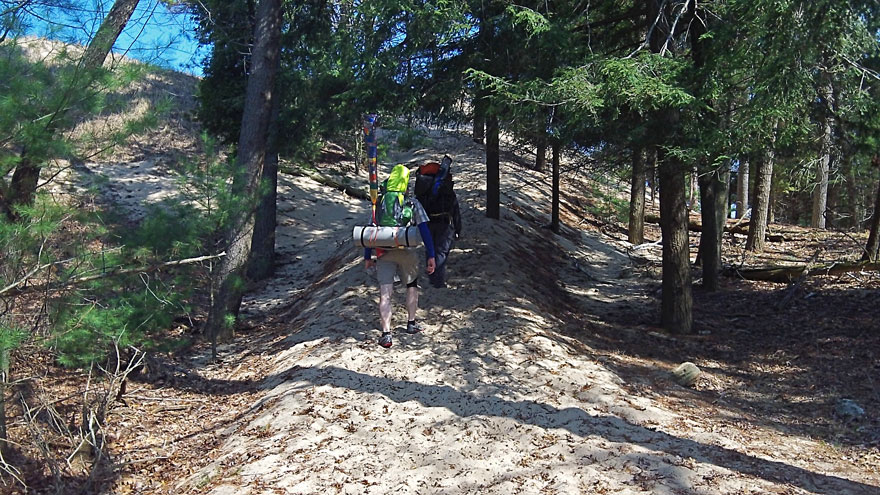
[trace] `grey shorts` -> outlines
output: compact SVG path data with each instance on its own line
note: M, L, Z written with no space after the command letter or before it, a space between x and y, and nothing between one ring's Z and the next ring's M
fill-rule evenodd
M393 284L395 273L405 285L409 285L413 283L418 279L419 259L416 250L408 249L392 249L385 252L382 256L378 258L376 264L378 281L380 285L384 285Z

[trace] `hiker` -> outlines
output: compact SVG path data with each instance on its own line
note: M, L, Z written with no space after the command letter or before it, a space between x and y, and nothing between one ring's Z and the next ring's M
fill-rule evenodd
M462 229L461 215L458 200L453 188L454 183L450 169L451 159L445 155L442 163L429 161L419 167L415 188L415 195L427 212L430 220L428 226L433 240L436 265L436 270L429 277L430 284L436 288L447 288L446 268L449 256L456 239L460 237Z
M400 247L391 249L377 249L377 260L372 260L372 248L364 248L365 269L375 266L380 290L379 308L381 329L379 345L385 348L392 347L391 319L392 315L391 304L395 274L406 287L406 306L408 317L406 332L413 335L424 330L423 326L416 320L418 306L419 290L418 284L419 258L415 248ZM428 216L421 204L414 198L406 196L410 170L403 165L396 165L384 183L384 190L379 201L376 216L378 225L405 227L411 225L417 225L427 252L426 273L430 275L435 271L435 255L433 243L428 225Z

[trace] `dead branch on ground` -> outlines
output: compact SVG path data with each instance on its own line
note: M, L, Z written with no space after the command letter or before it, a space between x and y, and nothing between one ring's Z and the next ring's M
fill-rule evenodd
M803 276L824 275L838 275L851 272L874 271L880 271L880 262L850 262L848 263L839 263L823 264L812 266L805 264L757 268L727 268L722 272L725 276L742 278L748 280L781 283L790 283Z

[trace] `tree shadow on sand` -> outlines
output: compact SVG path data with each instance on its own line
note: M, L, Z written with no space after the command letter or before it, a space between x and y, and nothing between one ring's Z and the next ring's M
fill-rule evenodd
M402 403L414 400L426 407L444 407L461 417L481 416L504 417L546 429L563 429L580 437L601 436L609 441L639 445L644 448L709 464L775 483L794 486L812 493L835 494L876 494L880 487L812 471L780 462L763 459L718 446L705 444L692 440L675 436L631 423L614 416L594 416L576 407L558 408L531 400L515 401L463 392L446 385L429 385L416 382L378 377L332 366L318 368L293 366L275 378L305 382L312 386L326 385L350 389L362 393L382 395L395 402ZM295 387L285 393L294 393L301 387Z

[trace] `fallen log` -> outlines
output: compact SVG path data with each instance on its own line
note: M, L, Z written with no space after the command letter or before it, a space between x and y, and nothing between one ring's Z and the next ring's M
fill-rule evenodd
M727 222L724 228L724 231L736 234L748 235L749 222L742 223L738 221L736 222ZM767 242L783 242L787 240L785 236L781 234L774 234L768 233L764 235ZM691 218L688 222L688 227L689 231L698 232L702 232L702 225L700 221ZM646 213L644 221L659 224L660 222L660 216Z
M328 177L321 175L319 172L292 165L285 165L282 170L284 173L307 177L317 182L340 191L350 196L366 200L370 200L369 193L361 188L357 188L347 184L340 183Z
M786 266L755 268L738 268L730 267L722 271L723 275L730 277L737 277L749 280L782 283L790 283L805 275L837 275L845 273L864 271L880 271L880 262L866 262L837 263L818 265L810 265L806 264Z

